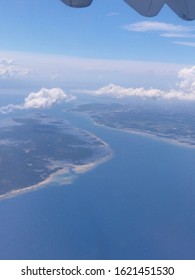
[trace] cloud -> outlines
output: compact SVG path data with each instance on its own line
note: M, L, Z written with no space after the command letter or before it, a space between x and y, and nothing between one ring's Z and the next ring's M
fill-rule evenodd
M25 97L24 107L25 109L32 108L47 108L57 104L63 101L69 102L70 101L76 98L65 93L62 89L58 88L54 88L50 89L42 88L39 92L33 93L35 92L30 93L28 97L26 99Z
M162 32L161 37L172 38L195 38L195 34L185 33L175 33L169 32L167 33L163 33Z
M179 84L179 87L187 93L192 93L192 91L195 95L195 66L190 67L192 68L184 68L179 72L178 77L181 81Z
M195 47L195 42L190 42L186 41L188 42L182 41L175 41L172 43L184 46Z
M78 91L81 93L90 94L96 96L105 96L115 98L122 98L135 96L136 97L146 98L169 99L175 99L182 100L195 101L195 66L193 66L189 68L184 68L179 71L178 74L178 79L180 80L178 84L176 89L166 90L168 91L153 88L145 89L144 87L132 88L134 87L127 88L119 86L114 84L110 84L104 87L102 87L96 90L82 90Z
M25 76L29 74L29 70L18 65L15 65L13 60L12 59L4 58L0 58L0 79L18 78L24 77Z
M128 31L141 32L157 31L180 32L191 30L192 30L192 27L187 27L180 25L175 25L162 22L152 21L140 21L142 22L137 22L135 23L123 26L123 28L127 29ZM194 28L193 29L194 31Z
M110 84L106 86L98 89L96 90L87 90L79 91L79 92L87 94L91 94L95 96L107 96L117 98L121 98L133 96L146 97L159 97L161 94L163 92L157 89L147 89L147 90L142 87L138 88L128 88L122 87L114 84Z
M9 57L13 59L7 67L15 66L21 70L26 69L30 72L26 76L21 74L19 78L9 76L9 84L7 79L0 79L0 94L5 94L6 89L9 94L21 93L25 94L27 89L32 92L34 88L40 88L45 84L49 88L53 88L57 87L70 89L71 88L77 88L81 87L85 88L98 87L111 83L128 85L130 81L133 86L138 86L141 79L144 86L165 86L164 79L166 76L166 85L174 84L178 70L188 65L185 64L162 62L121 59L103 59L71 57L60 55L12 52L6 52L0 51L0 57Z
M24 108L23 104L8 104L8 105L0 107L0 113L5 114L12 112L12 111L24 109Z
M0 58L0 64L5 65L12 65L13 64L13 60L12 59L4 58Z
M32 108L37 109L49 108L64 101L69 102L75 99L76 97L72 95L67 94L60 88L54 88L50 89L42 88L40 91L31 93L25 98L24 103L20 104L9 104L6 106L0 107L0 113L7 113L11 112L15 110L30 109Z
M158 34L162 37L167 37L172 38L170 37L177 38L175 37L182 38L191 38L195 37L194 31L195 33L195 27L193 26L176 25L168 23L163 22L151 21L140 21L142 22L138 22L131 24L124 25L122 28L128 31L133 32L148 32L152 33L156 32Z

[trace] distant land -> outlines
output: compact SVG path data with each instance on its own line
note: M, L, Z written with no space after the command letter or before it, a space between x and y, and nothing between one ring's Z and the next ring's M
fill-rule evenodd
M166 109L166 105L162 106L147 106L145 103L145 106L138 104L138 105L114 103L110 104L106 103L91 103L89 104L83 104L74 109L78 112L86 113L93 119L96 124L101 125L112 128L124 130L133 133L139 133L154 137L157 137L172 143L195 148L195 115L194 110L188 110L188 107L183 107L176 106L176 110L174 107Z
M44 185L50 181L55 175L62 174L68 179L62 182L70 183L72 178L77 174L84 172L94 167L111 156L111 151L108 145L94 135L84 130L73 127L67 123L52 119L44 115L38 115L30 117L17 117L10 119L4 120L0 122L0 172L1 176L0 181L0 198L12 196L25 191L34 189Z

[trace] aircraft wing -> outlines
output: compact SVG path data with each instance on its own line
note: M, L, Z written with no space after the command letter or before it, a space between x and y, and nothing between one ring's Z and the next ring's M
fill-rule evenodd
M157 15L163 6L165 4L169 6L178 16L185 20L194 20L195 18L195 0L124 0L127 4L133 8L139 13L144 16L150 17L153 16ZM85 7L89 6L92 2L94 0L60 0L64 3L69 6L77 8ZM103 0L102 3L103 5Z

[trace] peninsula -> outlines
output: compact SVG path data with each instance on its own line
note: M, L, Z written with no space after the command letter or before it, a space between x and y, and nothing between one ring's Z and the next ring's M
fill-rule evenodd
M73 127L68 123L53 119L43 115L37 115L32 117L17 117L5 120L0 122L0 198L15 195L22 192L40 187L51 181L56 175L63 174L64 176L63 184L71 182L75 175L93 168L98 164L108 159L111 155L111 151L108 145L94 135L84 130Z

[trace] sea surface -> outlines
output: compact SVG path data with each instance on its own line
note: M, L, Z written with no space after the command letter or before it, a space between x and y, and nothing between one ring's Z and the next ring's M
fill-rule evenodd
M103 127L95 126L91 120L76 113L66 113L62 116L78 126L94 133L110 145L115 156L110 160L90 171L78 177L73 184L61 186L50 185L37 191L30 192L14 197L0 201L0 259L195 259L195 149L185 148L149 138Z

